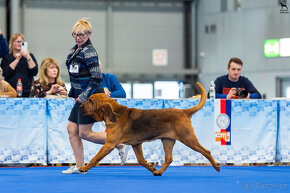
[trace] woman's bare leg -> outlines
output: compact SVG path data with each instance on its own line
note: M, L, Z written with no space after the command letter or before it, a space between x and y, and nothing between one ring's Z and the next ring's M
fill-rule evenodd
M67 127L68 132L69 136L70 143L72 147L73 150L76 163L77 168L78 167L81 167L85 165L84 162L84 155L83 144L81 138L79 134L79 125L70 121L69 120Z

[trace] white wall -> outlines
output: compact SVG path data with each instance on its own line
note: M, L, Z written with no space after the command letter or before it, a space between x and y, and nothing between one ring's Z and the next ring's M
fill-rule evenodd
M105 9L104 5L98 2L82 3L77 3L64 1L63 4L59 1L54 1L50 2L44 1L27 1L26 7L24 9L24 33L29 45L29 51L35 54L39 65L41 64L41 60L46 57L55 57L60 64L62 72L62 78L68 81L67 76L67 71L65 63L68 52L75 44L74 38L71 36L73 26L78 19L85 17L89 18L93 27L93 32L91 36L91 39L101 59L104 57L106 51L105 46L106 35L105 30Z
M62 76L64 80L68 81L65 63L66 57L69 50L74 44L74 40L71 36L71 31L76 20L85 17L90 17L94 29L91 39L103 63L105 72L115 73L121 80L127 80L131 74L135 74L134 78L141 78L153 73L165 74L165 76L171 76L181 71L184 65L183 57L183 3L179 1L174 2L164 2L158 1L154 2L140 1L136 2L128 1L100 1L93 1L87 0L81 1L59 0L54 0L50 1L46 0L26 0L23 9L23 32L29 44L29 51L35 54L39 64L44 57L54 57L58 60L62 67ZM164 67L152 66L152 50L157 48L168 49L168 65Z

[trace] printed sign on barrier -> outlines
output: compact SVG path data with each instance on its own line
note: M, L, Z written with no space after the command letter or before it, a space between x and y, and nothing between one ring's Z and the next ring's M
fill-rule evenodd
M227 100L221 99L223 100L215 100L214 120L215 120L214 128L215 134L215 144L218 145L231 145L231 100Z

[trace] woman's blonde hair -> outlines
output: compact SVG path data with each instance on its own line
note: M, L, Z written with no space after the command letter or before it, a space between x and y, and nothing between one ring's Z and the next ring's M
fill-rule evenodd
M9 42L9 50L11 54L13 51L13 42L20 36L24 42L24 35L21 33L16 33L12 35Z
M83 18L79 20L78 20L73 27L73 28L72 32L75 33L87 33L91 34L92 32L92 27L90 21L86 20L88 19Z
M60 67L56 59L52 58L46 58L42 60L39 72L39 78L35 81L37 81L46 89L48 89L50 84L48 79L47 70L51 65L55 65L57 67L58 71L57 76L55 82L57 84L62 86L63 84L64 86L64 81L63 83L60 79Z

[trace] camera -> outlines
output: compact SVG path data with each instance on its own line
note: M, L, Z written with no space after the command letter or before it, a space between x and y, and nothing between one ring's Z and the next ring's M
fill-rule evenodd
M236 91L238 97L239 96L241 98L246 98L248 95L248 91L245 90L241 88L237 88L237 93Z

